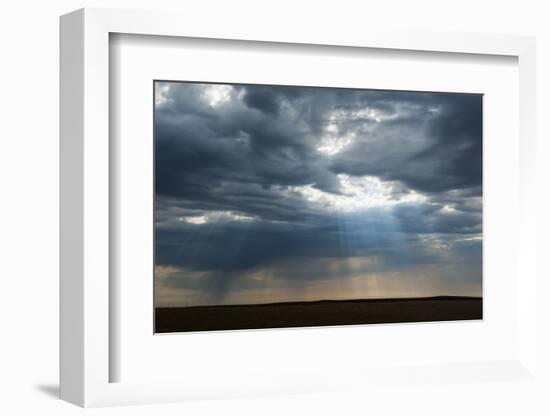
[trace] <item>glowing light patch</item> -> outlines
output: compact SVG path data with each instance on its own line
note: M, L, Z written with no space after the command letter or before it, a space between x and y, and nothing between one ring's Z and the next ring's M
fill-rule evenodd
M482 241L482 235L475 235L473 236L466 237L459 239L455 240L457 241Z
M155 89L155 103L156 105L160 105L166 103L168 100L170 85L167 83L162 83L157 85Z
M229 211L213 211L203 215L198 215L182 216L177 219L181 222L184 222L192 224L200 225L204 224L208 222L227 221L251 221L255 219L254 217L243 215Z
M337 154L353 142L356 136L356 132L349 132L344 135L339 133L341 124L345 124L351 120L364 120L379 123L388 120L396 119L399 115L395 113L384 112L373 108L366 107L358 110L337 110L332 112L328 118L328 124L324 129L326 136L322 138L316 150L325 155L330 156Z
M208 222L208 216L204 215L202 216L187 216L179 217L178 220L184 222L190 223L193 224L197 224L199 225Z
M337 110L333 112L329 118L330 122L344 122L348 120L356 120L358 119L375 121L375 122L379 123L383 121L395 119L400 115L396 113L385 112L372 108L367 107L362 109L356 110Z
M231 212L223 212L223 214L222 215L227 217L233 220L238 221L251 221L255 219L256 218Z
M331 156L338 153L350 144L352 143L354 134L347 137L327 137L322 139L319 146L316 148L319 152L329 156Z
M393 187L396 185L390 181L383 181L374 176L368 176L356 177L343 174L339 174L341 195L325 192L317 189L310 185L291 187L290 191L295 192L308 201L330 211L354 212L368 209L374 207L389 207L400 203L409 202L423 202L427 200L427 197L419 193L412 191L396 198L393 192Z
M233 87L230 85L210 85L204 89L204 93L203 93L207 100L210 106L215 107L225 102L230 100Z
M452 205L444 205L441 209L441 211L448 213L452 213L457 211L456 210Z

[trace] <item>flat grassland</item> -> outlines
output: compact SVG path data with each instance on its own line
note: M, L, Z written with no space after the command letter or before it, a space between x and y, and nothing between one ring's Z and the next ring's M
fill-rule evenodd
M482 298L441 296L440 297L418 298L347 300L327 300L308 302L297 302L262 304L179 307L163 307L155 309L155 333L248 329L320 326L363 324L463 320L482 320Z

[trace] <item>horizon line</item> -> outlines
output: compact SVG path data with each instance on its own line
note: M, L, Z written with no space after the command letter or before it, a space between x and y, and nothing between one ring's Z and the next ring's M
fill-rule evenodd
M359 302L394 301L421 300L451 299L458 300L482 300L484 296L448 295L434 295L436 296L414 297L404 297L382 298L363 298L341 299L323 299L308 301L287 301L262 303L228 304L199 305L185 306L155 306L154 309L181 308L196 308L219 307L233 307L256 306L284 305L295 304L329 303L336 303L340 302L344 303Z

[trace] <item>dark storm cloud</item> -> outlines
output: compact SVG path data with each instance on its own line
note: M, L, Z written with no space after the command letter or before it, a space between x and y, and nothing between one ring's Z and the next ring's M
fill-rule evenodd
M188 287L195 285L220 296L231 287L239 272L271 265L289 258L326 258L377 257L378 268L386 270L447 262L481 263L481 250L478 238L481 232L482 99L480 95L401 92L237 85L233 87L182 83L157 83L157 103L155 113L156 263L210 274L199 282L182 279L171 281L175 286ZM390 188L392 204L366 209L348 209L344 206L328 207L315 199L317 194L332 198L344 198L347 194L341 178L360 178L365 176L376 177ZM324 273L318 269L315 275L301 275L295 279L319 279ZM422 195L420 199L406 200L411 195Z
M266 113L270 113L275 115L278 114L279 108L279 100L278 95L274 89L270 87L264 87L258 86L258 87L246 90L246 94L244 96L244 101L249 107L257 109Z
M235 106L225 105L223 109L205 114L186 114L188 96L180 108L180 103L170 106L164 106L157 112L156 135L156 185L158 194L183 198L188 197L192 199L202 193L211 192L212 188L231 182L247 185L258 185L265 189L275 185L301 185L315 182L321 187L330 188L334 181L333 177L316 159L313 148L307 146L307 128L300 129L276 117L252 110L244 105L241 101ZM176 120L171 120L182 112L186 115Z
M424 247L421 239L426 235L436 235L444 241L451 241L480 233L480 218L478 214L454 212L446 213L432 205L404 204L390 209L371 209L368 215L357 213L342 214L338 217L325 214L310 215L304 214L299 221L277 222L250 219L237 222L228 218L218 218L203 224L194 224L172 221L157 225L157 259L160 264L179 266L192 270L220 270L231 271L251 269L288 256L295 256L307 258L330 257L382 256L391 264L402 263L405 256L410 263L417 264L427 260L436 261L430 247Z
M232 182L242 185L257 185L266 190L273 186L295 186L311 184L322 191L339 193L337 173L344 173L355 176L372 175L388 180L400 181L411 189L429 193L474 187L479 195L481 183L481 97L476 95L381 92L249 86L234 90L232 99L215 109L209 106L197 85L172 83L170 101L158 107L156 115L156 187L158 195L201 201ZM356 138L349 147L330 159L316 151L322 130L328 125L331 113L340 111L351 113L336 121L340 134L354 133ZM382 122L377 122L364 114L354 114L355 110L365 108L380 115ZM268 200L275 195L267 191L263 196ZM244 92L242 100L235 97L239 91Z
M261 221L228 221L222 220L198 225L185 223L159 228L157 232L157 263L175 266L191 272L207 272L199 278L192 278L190 272L175 276L165 283L175 288L206 289L210 300L220 300L231 290L255 288L258 283L254 280L247 279L247 272L260 270L266 268L276 271L278 280L288 287L303 285L313 281L334 278L334 269L318 262L319 258L331 259L372 258L377 260L361 271L366 272L403 271L407 276L409 270L428 265L448 266L450 262L461 266L461 273L472 270L472 274L461 276L465 281L478 279L481 268L480 241L467 239L472 235L468 225L461 228L445 214L432 213L433 220L419 225L405 215L405 208L391 214L380 210L368 216L353 214L337 219L327 217L324 225L311 225L288 223L271 224ZM338 268L338 277L344 279L358 272L343 261ZM298 259L298 263L289 266L284 263L284 259ZM442 257L440 251L442 247L448 257Z
M463 212L456 210L449 212L443 212L440 206L436 204L401 204L392 210L397 221L405 232L415 234L477 234L481 232L481 214L473 212Z
M331 170L338 173L346 173L354 175L375 175L387 180L397 180L416 190L430 193L456 189L475 188L477 194L481 194L482 142L482 100L481 95L451 94L430 94L429 105L423 106L418 104L410 106L408 115L383 123L381 127L359 137L357 141L331 163ZM387 102L394 103L394 98L390 95Z

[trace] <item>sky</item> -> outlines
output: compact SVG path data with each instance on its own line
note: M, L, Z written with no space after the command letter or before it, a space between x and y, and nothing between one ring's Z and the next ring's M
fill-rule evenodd
M391 298L451 295L482 296L482 95L305 87L193 83L155 81L155 303L157 307L260 303L333 299Z

